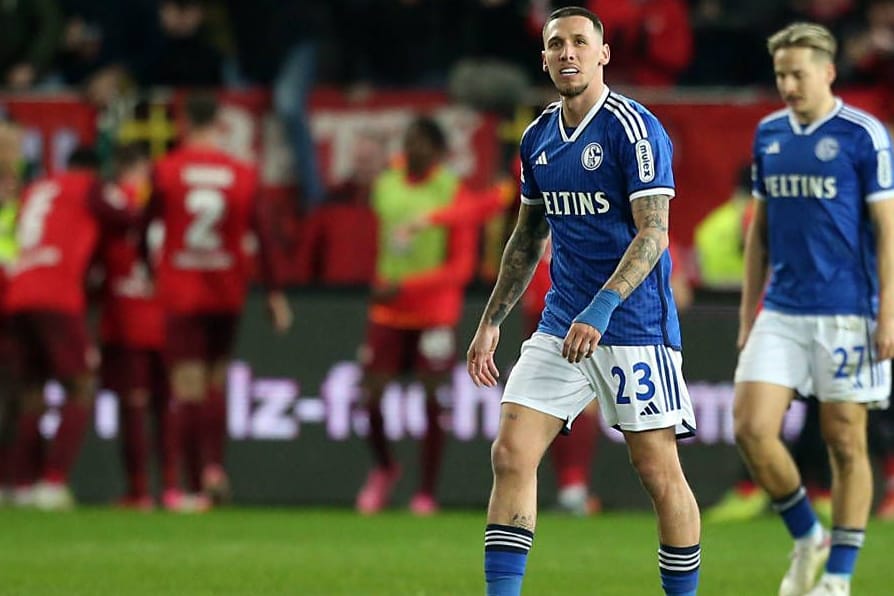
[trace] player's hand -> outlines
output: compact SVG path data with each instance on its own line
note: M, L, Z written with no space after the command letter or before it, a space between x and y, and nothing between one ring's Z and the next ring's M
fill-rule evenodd
M875 340L878 360L885 360L894 358L894 316L887 316L883 317L879 317L875 334Z
M478 328L467 352L467 369L470 376L476 386L483 386L492 387L496 385L499 371L494 361L494 354L499 341L500 331L499 327L495 325L487 325L481 324Z
M582 359L591 357L602 336L600 332L595 328L585 323L573 323L566 335L563 345L562 356L571 363L576 363L581 361Z
M371 300L376 303L392 301L398 294L400 289L398 284L391 282L387 282L385 283L378 283L373 286L371 290Z
M400 236L412 239L422 231L432 225L429 221L426 215L421 215L407 221L397 226L395 233Z
M293 313L288 299L284 293L280 291L268 293L267 303L274 331L279 334L283 334L289 330L293 323Z

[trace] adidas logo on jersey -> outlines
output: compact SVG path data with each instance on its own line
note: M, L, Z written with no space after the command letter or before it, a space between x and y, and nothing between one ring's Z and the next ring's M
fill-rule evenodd
M779 154L781 150L780 143L777 141L773 141L765 150L765 154L769 155L772 154Z
M639 416L646 416L660 414L661 412L653 402L649 402L649 404L640 412Z
M548 165L547 156L545 152L546 151L542 151L540 155L536 158L535 165Z

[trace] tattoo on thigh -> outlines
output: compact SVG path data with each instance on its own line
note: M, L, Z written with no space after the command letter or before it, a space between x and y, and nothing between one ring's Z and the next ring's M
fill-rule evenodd
M511 525L517 527L529 530L530 531L534 531L534 520L533 516L529 516L524 514L517 513L512 516L511 521Z

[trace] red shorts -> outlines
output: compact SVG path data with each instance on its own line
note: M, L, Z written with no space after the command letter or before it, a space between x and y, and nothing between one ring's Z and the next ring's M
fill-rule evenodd
M16 367L19 375L26 383L42 383L52 379L60 381L68 381L89 372L88 353L90 349L85 317L67 313L47 311L19 311L10 315L10 328L17 344L16 349Z
M168 380L160 351L129 347L118 344L108 344L103 347L102 354L101 377L102 386L120 396L126 395L136 390L148 390L154 395L160 395L165 391Z
M234 346L239 324L239 315L235 313L208 313L210 314L168 315L166 323L166 335L165 360L170 365L178 362L199 360L208 363L229 359Z
M456 354L456 342L454 329L450 327L436 327L424 329L401 329L370 322L367 328L366 340L360 351L360 360L366 373L391 374L395 375L412 372L419 373L445 373L451 370L455 362Z

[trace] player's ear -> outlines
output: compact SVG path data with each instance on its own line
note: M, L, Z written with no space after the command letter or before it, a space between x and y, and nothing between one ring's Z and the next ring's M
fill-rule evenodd
M548 66L546 60L546 54L545 50L541 51L542 67L542 68L544 72L548 72Z
M608 64L610 60L610 48L608 44L603 43L602 46L599 59L598 60L598 64L604 66Z
M828 85L832 85L837 77L837 70L834 62L830 61L826 67Z

